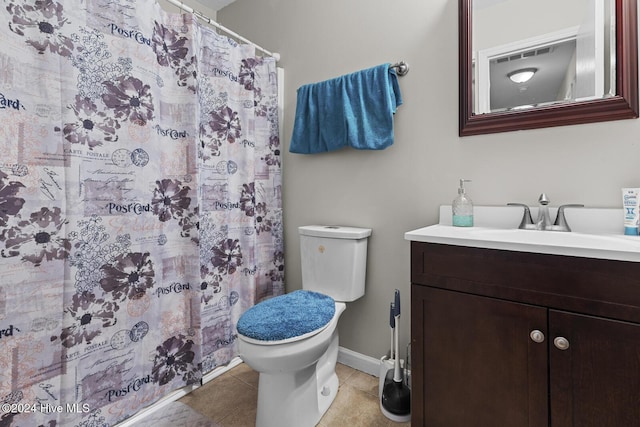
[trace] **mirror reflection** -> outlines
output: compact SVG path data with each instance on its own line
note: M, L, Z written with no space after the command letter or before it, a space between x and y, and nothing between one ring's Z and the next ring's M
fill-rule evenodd
M615 0L472 0L472 102L473 114L523 110L555 104L606 98L616 96L615 47Z

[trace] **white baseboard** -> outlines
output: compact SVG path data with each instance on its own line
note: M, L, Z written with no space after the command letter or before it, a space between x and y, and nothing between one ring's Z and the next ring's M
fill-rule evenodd
M380 370L380 360L351 350L343 347L339 347L338 354L338 362L358 370L369 374L378 377Z
M202 385L206 384L210 381L223 374L244 362L242 360L240 357L236 356L226 365L216 368L204 375L202 381Z

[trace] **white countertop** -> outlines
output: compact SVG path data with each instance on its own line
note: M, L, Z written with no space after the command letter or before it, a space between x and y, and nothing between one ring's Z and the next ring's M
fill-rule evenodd
M626 236L622 234L623 226L622 209L592 209L586 208L566 209L567 222L573 231L569 232L522 230L517 229L522 217L523 208L474 206L474 227L452 227L451 222L451 206L442 206L440 210L440 223L404 233L406 240L482 248L582 257L640 262L640 236ZM532 209L532 216L535 221L537 209ZM551 209L552 220L555 219L555 210Z

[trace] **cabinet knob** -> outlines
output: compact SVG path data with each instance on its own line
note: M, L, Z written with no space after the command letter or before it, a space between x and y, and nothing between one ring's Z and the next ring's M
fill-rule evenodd
M554 340L554 344L558 349L562 350L566 350L568 349L570 345L568 340L564 337L556 337Z
M530 336L531 340L537 343L541 343L544 342L545 337L543 332L542 332L539 330L533 330L530 332Z

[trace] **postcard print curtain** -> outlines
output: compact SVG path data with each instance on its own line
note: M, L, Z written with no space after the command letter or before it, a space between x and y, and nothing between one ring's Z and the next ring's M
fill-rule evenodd
M123 420L177 388L199 382L203 374L233 358L237 354L235 325L241 313L256 302L283 292L283 256L276 74L274 59L257 57L252 46L241 45L198 24L191 15L164 13L153 0L2 0L0 12L0 302L0 426L109 426Z

